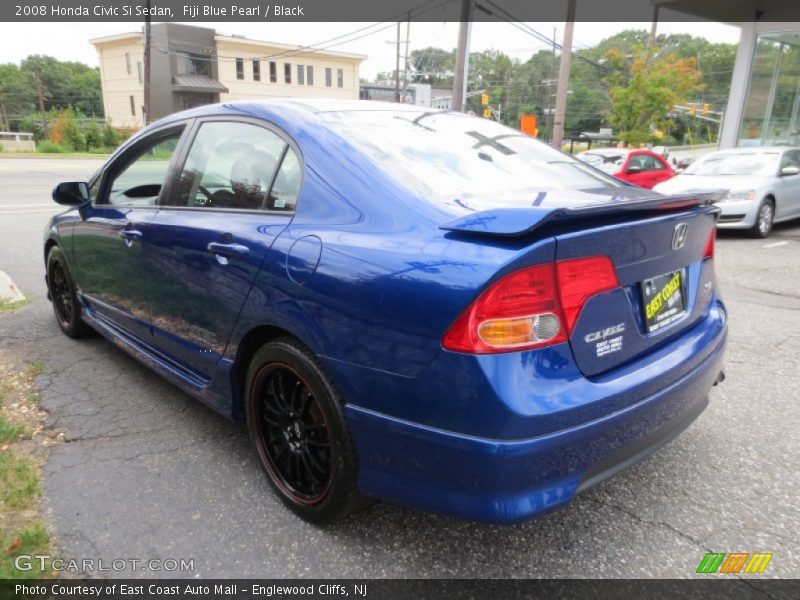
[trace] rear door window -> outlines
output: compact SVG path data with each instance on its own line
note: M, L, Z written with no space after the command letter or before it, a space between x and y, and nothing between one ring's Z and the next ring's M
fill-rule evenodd
M177 192L167 205L195 208L212 208L250 210L268 209L269 192L276 178L281 161L289 148L285 140L271 130L254 124L225 121L202 123L191 147L180 176Z

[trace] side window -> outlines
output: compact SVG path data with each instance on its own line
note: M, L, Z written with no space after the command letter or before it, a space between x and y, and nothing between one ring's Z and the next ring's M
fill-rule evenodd
M108 188L107 204L115 205L148 206L155 205L163 184L167 177L170 163L182 133L182 129L168 134L159 136L125 163L121 170L116 170L116 174L111 176L111 182Z
M662 162L656 158L652 156L646 155L646 170L661 170L665 169L665 168Z
M627 169L637 169L641 171L647 170L646 168L643 155L634 155L629 158Z
M227 122L209 122L202 124L193 142L181 174L177 194L170 204L175 206L221 208L256 210L268 207L267 196L287 145L283 139L268 129L252 124Z
M267 206L268 210L291 211L295 209L302 179L301 165L297 155L292 148L288 148L284 157L272 188L269 195Z

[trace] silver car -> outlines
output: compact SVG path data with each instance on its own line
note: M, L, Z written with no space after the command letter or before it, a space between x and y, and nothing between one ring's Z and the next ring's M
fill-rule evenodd
M788 147L750 147L718 151L706 155L692 163L687 169L675 177L657 185L652 189L663 194L673 194L697 191L722 190L728 191L718 203L722 213L718 223L719 228L748 230L752 236L763 238L771 232L773 223L800 218L800 148Z

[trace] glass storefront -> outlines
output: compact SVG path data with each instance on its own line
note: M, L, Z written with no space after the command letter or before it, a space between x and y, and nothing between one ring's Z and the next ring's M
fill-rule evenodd
M777 145L800 145L800 30L776 33L763 33L758 36L749 78L746 101L738 139L738 146Z

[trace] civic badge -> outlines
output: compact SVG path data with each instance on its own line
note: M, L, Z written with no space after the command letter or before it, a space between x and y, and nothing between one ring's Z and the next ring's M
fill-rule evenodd
M680 223L675 227L672 240L672 250L678 250L684 246L686 240L688 227L687 223L683 222L685 223Z

